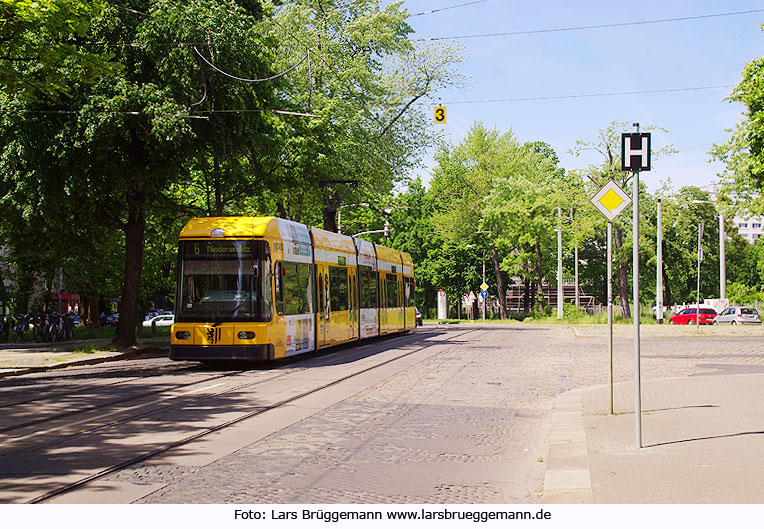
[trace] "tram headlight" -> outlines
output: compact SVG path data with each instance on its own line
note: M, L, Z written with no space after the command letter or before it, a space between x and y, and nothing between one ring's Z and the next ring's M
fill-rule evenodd
M179 331L175 333L175 335L176 339L181 340L187 340L191 338L191 333L188 331Z
M238 339L243 340L251 340L255 338L255 333L252 331L240 331L237 336L238 336Z

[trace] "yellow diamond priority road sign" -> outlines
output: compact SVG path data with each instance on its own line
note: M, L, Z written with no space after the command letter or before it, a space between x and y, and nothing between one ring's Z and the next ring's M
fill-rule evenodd
M616 218L630 205L632 201L628 194L611 179L590 199L592 203L610 222Z

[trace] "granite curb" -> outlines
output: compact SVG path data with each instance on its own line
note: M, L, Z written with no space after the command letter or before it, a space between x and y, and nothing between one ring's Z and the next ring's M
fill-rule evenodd
M0 379L8 377L49 371L71 367L76 367L94 365L112 361L133 359L137 357L152 354L163 354L168 352L167 347L151 346L135 346L127 350L121 351L108 351L100 352L88 358L77 360L69 360L49 363L37 366L32 366L13 368L0 368Z

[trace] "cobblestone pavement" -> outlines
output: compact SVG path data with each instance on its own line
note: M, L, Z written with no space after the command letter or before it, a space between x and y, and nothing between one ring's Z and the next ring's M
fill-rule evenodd
M573 328L561 326L489 326L464 338L461 344L404 370L338 404L201 468L158 467L149 465L123 471L111 479L141 484L167 485L142 499L144 503L538 503L547 458L552 402L562 392L607 381L607 349L603 336L577 336ZM761 372L764 368L764 338L750 337L646 336L642 341L642 375L644 379L735 372ZM614 360L615 382L633 380L633 341L619 337L615 343Z
M520 327L493 328L466 336L463 343L426 360L330 408L196 471L140 500L147 503L536 503L543 478L543 431L553 397L574 367L577 354L572 348L574 335L569 328ZM145 469L127 470L115 479L147 479ZM167 469L180 474L183 469Z

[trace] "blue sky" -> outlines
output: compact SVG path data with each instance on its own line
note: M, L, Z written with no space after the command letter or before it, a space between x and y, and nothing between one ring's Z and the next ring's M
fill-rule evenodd
M456 40L465 52L460 71L471 80L465 89L443 91L437 95L447 105L448 123L442 126L446 141L457 143L477 120L506 132L510 127L520 141L545 141L553 146L567 171L602 161L599 154L593 153L576 158L568 153L578 139L591 141L612 121L657 125L669 131L653 133L653 148L670 143L680 152L654 162L654 170L641 178L653 191L669 178L674 189L687 185L705 185L715 180L723 167L718 163L708 163L711 144L726 141L729 129L742 119L743 106L724 100L739 81L745 63L764 54L764 11L759 13L640 25ZM489 0L408 19L417 37L440 37L541 30L677 18L764 9L764 2L748 1L564 1ZM471 101L682 89L732 84L724 88L645 94L509 102L461 103ZM468 3L472 0L405 0L404 6L411 15ZM430 152L420 173L426 182L434 162Z

